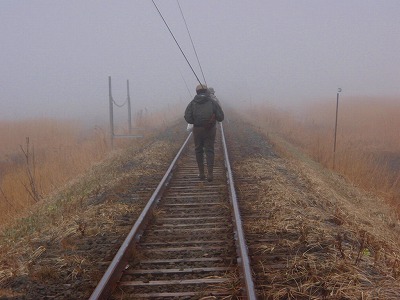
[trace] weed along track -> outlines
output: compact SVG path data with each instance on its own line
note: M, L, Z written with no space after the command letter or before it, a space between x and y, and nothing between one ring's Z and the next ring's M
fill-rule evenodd
M185 142L123 244L93 293L90 299L120 299L165 298L197 299L209 296L235 298L255 299L246 247L243 236L236 198L223 130L221 125L216 142L216 157L213 182L201 181L197 178L198 172L190 136Z

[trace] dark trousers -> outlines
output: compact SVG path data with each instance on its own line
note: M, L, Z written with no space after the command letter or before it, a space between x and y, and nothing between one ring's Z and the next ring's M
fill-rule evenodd
M216 134L216 126L214 126L210 129L206 129L203 127L194 127L193 130L194 141L195 147L196 159L199 169L199 174L204 174L204 163L203 165L204 157L204 152L206 153L206 157L208 173L212 177L214 162L214 146Z

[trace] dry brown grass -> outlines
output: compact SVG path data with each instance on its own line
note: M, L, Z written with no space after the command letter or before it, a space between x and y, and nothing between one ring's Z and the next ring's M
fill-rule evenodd
M267 239L251 254L257 260L253 262L263 299L398 299L400 288L398 279L400 274L399 261L400 257L398 236L400 228L398 221L386 205L377 205L377 198L369 196L348 184L342 178L323 169L319 166L310 167L309 162L298 158L292 161L278 157L265 159L258 157L239 161L234 168L244 177L258 183L250 186L253 196L243 204L245 210L259 216L268 216L260 218L248 218L245 230L249 233ZM241 191L239 195L245 195L247 191ZM279 256L284 254L284 259L278 260ZM270 268L280 263L280 267Z
M86 171L89 167L105 158L111 150L109 132L106 124L104 128L97 126L93 128L88 128L77 122L69 121L60 121L49 119L18 121L0 121L0 138L2 142L0 146L0 225L14 218L44 197L60 189L65 183ZM135 116L135 121L133 134L147 135L175 119L180 111L171 106L167 109L160 112L149 112L145 111ZM134 143L135 139L115 139L114 148L123 148ZM116 134L129 134L126 127L115 125ZM37 191L37 197L32 192L32 183ZM29 155L23 154L29 151Z
M367 189L384 195L387 200L400 212L400 177L399 173L400 165L400 101L393 99L353 98L349 99L342 97L339 107L335 167L336 171L348 178L355 184ZM333 169L333 150L336 100L329 103L314 103L307 105L303 112L285 112L272 107L264 106L254 106L246 111L247 119L268 134L276 134L299 147L317 161L329 168Z
M0 206L0 223L4 223L43 197L56 190L73 177L85 171L91 164L104 158L109 149L105 131L99 127L92 129L87 129L76 123L63 121L47 120L37 120L14 122L0 122L0 137L3 143L0 149L1 165L1 185ZM35 200L29 192L31 186L29 182L28 170L30 171L39 196ZM25 157L25 153L29 150L29 154ZM30 157L27 163L26 157Z
M241 212L255 281L260 299L400 299L399 263L400 255L400 222L390 206L374 194L355 187L349 180L317 163L297 147L275 134L270 136L269 141L274 143L273 147L263 141L263 134L256 126L230 118L230 126L226 130L228 137L237 141L233 148L233 174L239 179L236 183Z
M147 184L154 179L154 189L186 134L185 125L182 124L164 133L154 132L143 139L138 139L129 147L111 152L103 161L93 166L86 172L64 186L61 192L49 196L33 208L31 213L26 213L24 217L9 223L0 234L0 248L2 255L0 259L0 297L6 295L18 296L17 291L21 291L23 297L30 293L37 292L32 298L41 299L40 293L66 299L87 299L93 288L93 284L101 278L104 266L103 260L111 259L109 252L118 239L125 236L130 228L128 219L137 217L153 191L150 187L148 198L143 192L143 183ZM19 284L22 280L27 286L24 291L13 286L12 282ZM46 285L46 289L41 291L31 291L38 283ZM75 284L75 289L67 286ZM58 282L66 283L59 286Z

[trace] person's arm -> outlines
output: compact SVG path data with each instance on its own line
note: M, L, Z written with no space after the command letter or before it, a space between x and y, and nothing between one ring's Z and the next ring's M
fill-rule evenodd
M185 111L184 117L187 123L192 124L194 123L193 112L192 101L187 107Z
M215 107L215 113L216 119L218 122L222 122L224 119L224 113L221 107L218 103L219 102L214 101Z

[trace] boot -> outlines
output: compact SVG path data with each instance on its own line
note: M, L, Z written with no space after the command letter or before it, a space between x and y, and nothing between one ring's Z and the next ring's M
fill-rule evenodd
M210 182L214 181L213 180L213 175L214 157L214 152L211 150L207 151L206 153L207 169L208 173L207 180Z
M196 154L196 158L198 166L199 172L198 178L201 180L204 180L206 178L204 168L203 155L200 155Z
M198 177L200 180L205 180L206 176L205 177L205 173L203 173L199 172Z
M208 182L212 182L213 180L213 166L208 166L208 174L207 178Z

